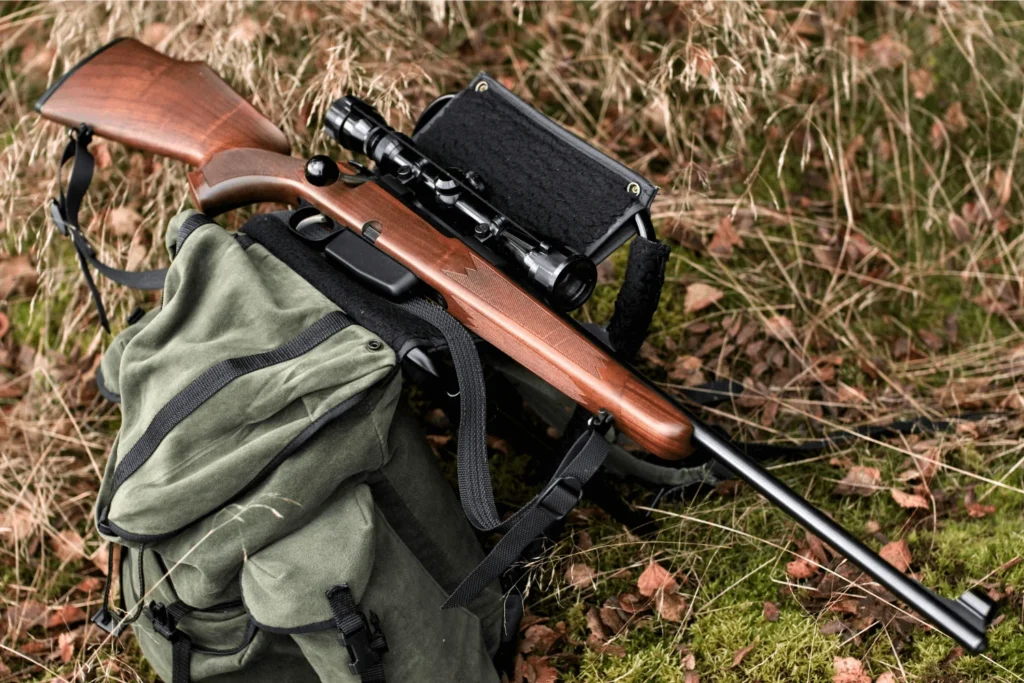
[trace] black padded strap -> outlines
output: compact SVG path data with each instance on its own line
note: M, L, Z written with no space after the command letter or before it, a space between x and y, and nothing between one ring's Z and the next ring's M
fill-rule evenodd
M162 289L166 275L166 269L140 272L132 272L109 267L96 258L95 251L81 232L78 217L82 199L91 182L94 170L94 158L87 148L92 138L92 130L83 123L78 129L71 131L69 141L62 154L58 174L67 162L73 160L66 193L62 184L58 182L59 198L51 201L51 215L60 233L72 239L83 274L97 310L101 324L106 331L110 331L109 322L97 287L89 269L90 265L102 274L117 283L134 288L152 290Z
M625 277L616 300L614 312L607 329L610 341L615 350L627 358L636 354L646 337L654 315L658 307L665 276L665 270L671 249L665 244L638 235L631 243Z
M339 641L347 649L350 659L349 668L352 673L360 677L362 683L385 683L385 676L382 655L388 651L388 646L376 614L371 611L369 621L358 608L348 584L339 584L329 589L326 594L332 613L332 619L339 632Z
M224 360L206 370L159 410L145 431L115 468L112 494L149 459L166 436L173 428L228 384L241 376L299 357L349 326L349 319L339 310L326 315L287 343L274 349L257 354Z

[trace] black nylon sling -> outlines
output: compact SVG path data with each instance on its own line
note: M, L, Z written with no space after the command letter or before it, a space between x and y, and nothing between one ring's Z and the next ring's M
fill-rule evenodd
M595 425L588 426L575 441L543 491L504 522L500 518L494 500L486 447L486 393L481 362L472 337L466 329L440 306L421 299L404 303L403 307L431 324L444 336L455 367L459 388L460 416L457 450L459 491L464 512L473 526L482 531L506 531L505 535L480 565L465 578L444 604L444 608L463 606L472 601L486 586L499 577L517 560L528 545L542 534L555 522L565 517L580 500L583 487L597 471L608 455L609 445Z
M99 291L89 269L90 265L106 277L119 284L137 289L158 290L163 288L167 269L134 272L113 268L96 259L95 250L81 232L78 215L82 199L91 182L94 170L94 158L87 148L92 138L92 130L84 123L77 129L70 132L70 138L62 154L58 170L58 178L63 167L69 160L73 160L66 193L62 184L58 182L59 198L51 201L51 215L60 234L71 237L84 276L97 310L101 325L106 331L110 331L109 323Z

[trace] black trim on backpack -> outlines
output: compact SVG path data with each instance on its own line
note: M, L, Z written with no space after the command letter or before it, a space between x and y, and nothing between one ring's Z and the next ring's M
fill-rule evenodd
M117 465L113 474L112 497L124 482L138 470L153 454L172 429L230 383L240 377L296 358L315 348L352 324L340 310L326 315L287 343L272 350L247 356L224 360L207 369L160 409L146 430Z
M95 381L99 392L106 400L115 403L120 404L121 400L121 396L108 388L104 382L101 368L97 368Z
M180 254L185 242L191 234L201 227L213 223L210 218L201 213L197 213L191 215L185 219L179 228L175 246L173 253L175 257Z
M251 479L243 485L241 489L225 502L225 506L233 503L243 496L267 477L289 457L293 455L311 439L317 435L323 427L346 414L353 408L362 407L364 412L369 412L375 407L385 389L399 372L396 366L372 387L353 395L331 408L301 431ZM119 537L127 541L151 543L175 536L185 528L199 521L195 520L180 528L158 534L138 534L125 530L109 520L109 504L97 511L97 525L105 534ZM218 510L213 510L208 514L214 514ZM261 629L268 630L261 625Z

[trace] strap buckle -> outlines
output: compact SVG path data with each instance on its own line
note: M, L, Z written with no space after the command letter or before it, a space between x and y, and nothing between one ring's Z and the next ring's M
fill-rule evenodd
M172 640L177 632L177 621L164 604L155 601L150 603L148 610L148 615L155 631L168 640Z
M350 658L349 667L352 674L359 676L381 663L381 655L388 652L388 646L380 625L379 616L371 610L369 621L361 612L356 611L361 626L350 633L339 632L338 638L341 645L345 647Z

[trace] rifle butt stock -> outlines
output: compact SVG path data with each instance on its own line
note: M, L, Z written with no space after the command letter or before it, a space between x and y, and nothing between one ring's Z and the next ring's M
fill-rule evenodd
M236 148L251 148L289 154L290 146L282 131L237 93L204 63L172 59L132 39L119 39L99 49L77 64L47 90L36 104L36 109L44 118L73 127L88 123L96 135L199 167L220 151Z

